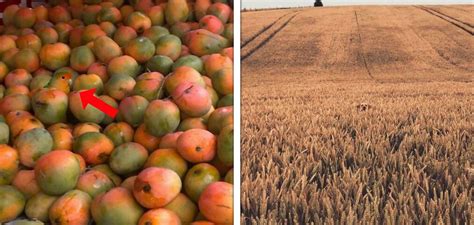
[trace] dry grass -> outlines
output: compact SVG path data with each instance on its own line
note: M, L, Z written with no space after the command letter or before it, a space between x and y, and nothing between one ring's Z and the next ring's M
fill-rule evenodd
M305 10L276 34L264 32L260 35L274 35L244 61L242 67L242 216L242 224L469 224L473 219L474 148L473 144L474 126L473 118L474 100L473 70L474 65L472 36L435 16L413 7L341 7ZM248 47L260 45L252 42ZM243 21L250 14L244 13Z

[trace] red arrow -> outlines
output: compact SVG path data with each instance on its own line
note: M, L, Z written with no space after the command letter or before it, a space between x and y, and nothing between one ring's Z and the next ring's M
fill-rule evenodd
M85 109L87 106L89 104L103 112L112 118L115 118L119 110L106 103L100 99L95 96L94 95L94 94L96 90L95 88L92 89L79 92L81 100L83 109Z

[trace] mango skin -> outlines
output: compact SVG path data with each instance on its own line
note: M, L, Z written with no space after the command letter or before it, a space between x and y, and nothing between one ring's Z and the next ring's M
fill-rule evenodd
M201 56L208 55L221 52L225 48L230 47L230 41L225 38L219 35L204 29L197 29L187 33L184 39L186 44L189 48L190 52L194 55Z
M188 18L190 11L186 0L169 0L166 5L165 12L165 17L167 24L172 25L178 22L185 22Z

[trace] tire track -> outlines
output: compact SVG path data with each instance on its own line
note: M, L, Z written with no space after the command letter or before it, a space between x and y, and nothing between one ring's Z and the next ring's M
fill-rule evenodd
M242 54L241 59L243 61L250 56L267 43L278 33L284 28L298 15L299 11L297 12L296 12L287 20L279 27L265 38L257 45L253 48L249 50L246 54L244 53Z
M372 74L368 66L367 60L364 53L362 51L363 50L362 39L361 35L360 28L357 11L355 9L354 13L356 21L357 26L357 30L358 38L361 49L359 52L359 57L363 58L362 59L368 75L371 79L377 81L377 80Z
M444 16L456 21L465 25L472 29L473 27L474 29L474 25L467 22L465 22L461 20L451 16L438 10L439 9L429 8L431 7L426 7L426 8L436 12L437 13L442 14Z
M474 35L474 31L472 31L472 27L470 25L466 25L470 28L465 28L466 24L465 22L461 22L456 19L453 19L453 18L442 13L436 11L430 8L425 7L421 6L414 6L429 13L444 20L461 29L471 35L471 36Z
M246 40L242 42L241 49L245 47L248 44L255 39L264 32L271 28L273 26L284 17L295 12L289 12L281 16L271 23L265 26L260 30L256 33Z

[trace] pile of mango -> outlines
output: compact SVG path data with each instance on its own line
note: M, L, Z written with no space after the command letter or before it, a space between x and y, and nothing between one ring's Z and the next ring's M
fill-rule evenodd
M190 224L195 225L232 224L233 216L233 12L231 0L49 0L48 4L30 8L11 5L5 9L0 30L0 224L25 225L49 224L58 225L127 225ZM111 114L84 99L85 94L116 112Z

